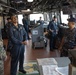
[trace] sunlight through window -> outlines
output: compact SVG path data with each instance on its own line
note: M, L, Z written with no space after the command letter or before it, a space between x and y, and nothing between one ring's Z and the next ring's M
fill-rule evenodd
M62 10L61 12L61 16L62 22L63 23L67 24L68 23L67 18L68 20L68 15L67 14L63 14Z
M18 16L18 23L23 25L22 21L23 17L23 15L21 14L19 15Z
M41 16L43 21L44 19L43 14L30 14L30 20L33 21L33 20L38 21L40 18Z

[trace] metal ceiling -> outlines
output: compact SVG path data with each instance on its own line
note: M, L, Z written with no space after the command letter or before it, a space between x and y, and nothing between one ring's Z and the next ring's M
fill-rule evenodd
M76 5L75 0L35 0L32 2L30 3L26 1L28 0L10 0L11 4L10 2L11 6L12 6L17 9L20 10L26 9L30 9L34 11L50 11L54 9L60 9L64 6L69 6L70 5L71 6L73 2L73 6L75 2L75 6Z
M34 0L33 2L30 2L31 3L27 2L27 0L8 0L9 1L9 5L7 5L11 7L14 8L14 9L10 9L10 12L16 12L16 11L26 10L26 9L31 9L32 11L38 11L39 12L41 11L41 12L47 12L47 11L51 11L55 9L59 9L59 10L62 9L64 6L67 6L71 8L71 7L76 7L76 0ZM14 10L15 9L15 10Z
M49 11L53 9L61 8L63 4L64 3L68 1L66 0L35 0L32 2L30 3L26 1L28 0L11 0L11 6L12 6L19 10L26 9L30 9L36 11Z

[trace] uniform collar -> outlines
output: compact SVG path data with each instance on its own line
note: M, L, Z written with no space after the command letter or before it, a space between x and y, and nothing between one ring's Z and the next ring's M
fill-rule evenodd
M76 29L75 27L72 29L69 28L70 31L75 31Z
M18 28L12 23L13 27L17 29L20 27L19 23L18 26Z

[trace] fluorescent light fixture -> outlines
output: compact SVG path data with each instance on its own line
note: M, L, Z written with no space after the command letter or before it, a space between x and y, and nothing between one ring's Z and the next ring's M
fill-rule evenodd
M25 10L20 10L24 13L28 13L32 11L29 9Z
M26 0L29 2L33 2L33 0Z

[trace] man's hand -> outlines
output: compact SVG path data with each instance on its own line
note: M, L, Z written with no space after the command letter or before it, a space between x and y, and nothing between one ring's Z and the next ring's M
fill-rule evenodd
M48 32L45 32L44 35L48 34Z
M60 47L59 46L58 51L61 52L62 47Z
M4 61L8 60L7 59L7 54L6 57L5 56Z
M55 31L50 29L51 32L53 32Z
M25 41L23 41L22 44L27 45L27 42Z

